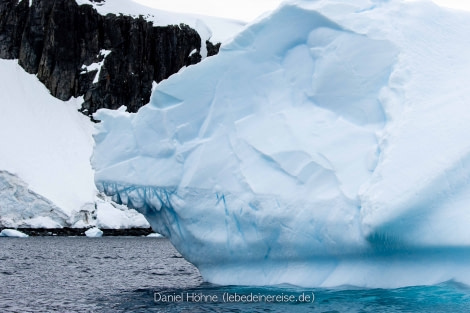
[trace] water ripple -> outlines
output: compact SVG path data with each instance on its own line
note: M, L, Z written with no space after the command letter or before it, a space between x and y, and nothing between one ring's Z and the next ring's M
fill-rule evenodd
M265 287L221 286L204 283L196 268L184 260L166 239L139 237L104 237L91 240L85 237L31 237L27 238L1 238L0 261L0 307L2 312L146 312L311 312L383 312L387 313L402 312L470 312L470 289L466 286L453 282L432 286L422 286L393 289L359 289L355 288L323 289L303 289L290 286ZM292 296L298 300L301 294L314 296L314 301L279 302L259 301L223 301L224 296L244 296L255 295L264 300L269 296ZM156 293L174 301L156 301ZM189 297L202 294L205 298ZM178 295L188 297L179 301Z

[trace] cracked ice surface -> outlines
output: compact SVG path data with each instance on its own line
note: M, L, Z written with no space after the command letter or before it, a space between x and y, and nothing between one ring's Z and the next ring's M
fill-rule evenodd
M429 3L405 3L398 1L358 1L354 4L344 1L300 1L282 7L271 15L257 21L221 48L220 54L185 70L160 83L153 92L151 103L132 114L121 111L100 110L94 117L102 121L95 135L96 145L92 162L96 172L95 180L98 187L116 201L137 209L145 215L155 230L169 238L182 255L197 266L206 280L224 284L270 284L287 283L310 286L336 286L344 284L387 287L417 284L431 284L451 279L470 282L466 267L470 258L469 208L470 144L466 137L469 132L468 82L470 63L462 51L468 51L470 43L464 39L470 28L468 15L441 9Z

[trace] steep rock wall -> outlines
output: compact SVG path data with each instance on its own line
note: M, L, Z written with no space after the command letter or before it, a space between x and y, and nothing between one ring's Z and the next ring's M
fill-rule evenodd
M184 24L156 27L142 17L134 18L129 16L109 14L105 16L99 15L91 5L79 5L73 0L33 0L30 7L29 0L0 0L0 58L11 59L18 59L19 64L29 73L36 74L39 79L50 91L52 95L62 100L67 100L72 97L85 96L81 111L89 116L100 108L116 109L123 105L127 106L129 112L135 112L149 101L153 81L158 82L179 71L182 67L197 63L201 60L201 38L195 30ZM206 42L212 56L217 53L219 45ZM84 67L101 62L101 71Z

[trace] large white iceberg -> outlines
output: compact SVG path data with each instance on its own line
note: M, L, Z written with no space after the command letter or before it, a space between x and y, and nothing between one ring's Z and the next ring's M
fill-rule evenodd
M102 110L94 116L101 121L95 136L96 144L92 160L97 187L115 199L142 212L156 231L169 238L182 255L197 266L206 280L223 284L274 284L287 283L305 286L336 286L346 284L373 287L391 287L420 284L433 284L452 279L470 284L470 139L470 57L470 14L440 8L429 2L365 1L299 1L284 5L272 14L257 21L223 46L219 55L187 69L160 83L154 91L151 102L136 114Z

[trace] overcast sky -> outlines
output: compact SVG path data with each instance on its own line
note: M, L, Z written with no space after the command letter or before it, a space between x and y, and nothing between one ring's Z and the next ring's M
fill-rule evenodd
M184 13L192 13L229 18L236 19L248 22L252 20L264 12L274 10L283 0L133 0L136 2L159 9ZM440 5L456 8L465 9L470 11L470 0L432 0Z
M228 18L240 20L248 22L254 19L258 16L267 11L271 11L277 7L283 0L133 0L133 1L155 8L170 11L185 13L193 13Z

